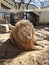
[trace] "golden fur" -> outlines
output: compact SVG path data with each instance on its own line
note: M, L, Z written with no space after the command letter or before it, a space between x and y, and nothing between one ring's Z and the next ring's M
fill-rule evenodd
M35 36L34 28L32 24L33 23L31 23L27 20L22 20L18 22L17 22L14 29L12 31L10 35L10 37L13 43L17 45L19 47L21 47L26 50L37 49L39 48L36 48L35 43L34 34Z

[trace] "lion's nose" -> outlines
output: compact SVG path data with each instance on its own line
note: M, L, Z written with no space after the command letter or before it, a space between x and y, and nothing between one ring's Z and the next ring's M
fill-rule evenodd
M28 39L31 39L32 38L32 34L29 33L28 35Z
M30 32L29 34L28 32L28 36L31 36Z

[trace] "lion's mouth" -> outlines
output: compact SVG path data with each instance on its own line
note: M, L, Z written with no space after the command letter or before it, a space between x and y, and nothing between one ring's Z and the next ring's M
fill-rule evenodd
M32 37L28 36L28 39L32 39Z
M28 34L27 38L30 39L32 39L32 34Z

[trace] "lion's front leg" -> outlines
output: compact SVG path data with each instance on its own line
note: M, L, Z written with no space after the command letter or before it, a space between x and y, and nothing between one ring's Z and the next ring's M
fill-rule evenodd
M38 50L42 50L43 48L43 46L37 43L38 42L34 39L32 43L34 44L33 49Z
M42 50L44 49L40 46L37 46L35 45L31 48L34 50Z

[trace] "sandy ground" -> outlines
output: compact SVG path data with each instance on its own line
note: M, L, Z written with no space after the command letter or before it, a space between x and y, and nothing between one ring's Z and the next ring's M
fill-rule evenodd
M40 45L45 49L40 51L40 50L39 51L37 50L35 51L33 50L33 51L24 51L24 50L19 49L14 45L12 43L9 38L10 38L10 33L2 34L0 33L0 65L49 65L48 61L47 56L49 57L48 54L46 53L47 51L45 51L45 50L47 50L47 48L49 48L49 25L45 25L45 26L44 25L37 26L35 27L35 33L36 35L35 35L36 41ZM41 58L46 58L46 60L48 64L44 64L45 61L43 62L43 64L41 64L42 61L39 62L38 64L35 61L37 61L38 58L38 61L39 61L39 59L41 59ZM8 63L8 64L6 63L9 58L11 60L7 62L11 62L11 63ZM44 54L43 55L41 54L44 51ZM40 55L42 55L42 57L40 58ZM3 42L5 42L3 43ZM1 42L2 42L2 43ZM49 50L49 49L48 50ZM46 57L45 56L46 56ZM39 58L38 57L39 57ZM34 63L33 63L34 62Z

